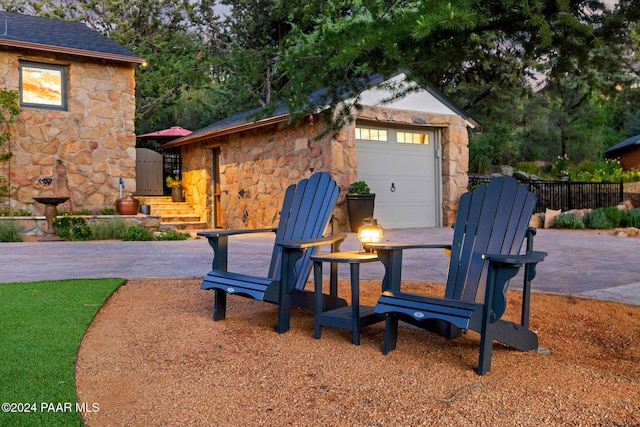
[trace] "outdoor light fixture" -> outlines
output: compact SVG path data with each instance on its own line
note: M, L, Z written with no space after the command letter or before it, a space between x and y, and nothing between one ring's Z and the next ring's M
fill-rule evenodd
M358 238L364 248L365 243L378 243L382 241L383 233L383 227L379 225L375 218L368 217L363 219L363 224L359 227L358 232ZM365 249L366 251L370 252L374 251L371 249Z

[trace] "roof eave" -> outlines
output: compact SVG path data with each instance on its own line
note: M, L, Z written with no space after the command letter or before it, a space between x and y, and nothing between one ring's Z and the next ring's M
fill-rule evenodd
M290 113L253 122L241 124L216 131L208 133L204 133L192 136L190 135L183 137L177 139L162 145L162 148L171 148L199 142L204 140L232 134L257 128L270 125L281 123L287 120L290 116Z
M42 51L66 54L120 62L143 64L145 61L143 57L123 55L72 48L28 42L9 39L0 37L0 45L4 45L12 47Z

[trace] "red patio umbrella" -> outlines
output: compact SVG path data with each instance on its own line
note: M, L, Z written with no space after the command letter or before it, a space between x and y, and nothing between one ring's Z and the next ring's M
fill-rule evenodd
M141 139L166 140L164 139L169 140L188 135L193 132L178 126L174 126L170 128L140 135L137 137Z

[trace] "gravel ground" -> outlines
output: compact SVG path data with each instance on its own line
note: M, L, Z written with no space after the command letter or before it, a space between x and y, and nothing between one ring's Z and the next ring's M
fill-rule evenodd
M289 333L275 334L276 306L239 297L229 297L226 321L212 322L212 293L199 290L199 280L129 280L105 304L86 333L78 355L76 377L79 403L98 403L100 411L83 414L87 427L122 426L377 426L453 425L532 426L640 426L640 307L562 296L533 294L530 326L538 333L541 347L549 351L523 353L495 344L491 372L484 376L476 376L479 336L472 331L453 341L420 330L401 328L397 350L382 356L383 323L364 328L360 346L352 346L350 331L324 327L321 340L313 340L313 312L294 309ZM379 293L379 282L362 282L362 303L373 305ZM508 317L517 319L518 294L511 294ZM441 294L442 285L420 284L427 294ZM416 283L404 289L417 290Z

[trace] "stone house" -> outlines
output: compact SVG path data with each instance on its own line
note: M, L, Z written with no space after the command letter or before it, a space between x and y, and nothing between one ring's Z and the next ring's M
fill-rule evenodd
M186 200L196 208L209 227L224 228L272 227L276 222L284 188L315 171L328 171L343 189L334 212L342 229L346 226L346 192L351 182L365 180L376 195L375 216L384 228L398 228L439 226L452 224L459 196L468 189L468 128L478 125L472 117L434 88L418 88L401 73L392 78L394 84L412 86L416 89L400 99L393 98L380 79L372 81L371 86L361 94L361 109L353 110L355 121L345 127L335 136L315 137L327 128L318 111L309 113L296 124L288 124L289 114L285 109L276 110L272 116L261 120L253 119L255 112L240 113L166 144L162 148L182 147L182 178Z
M10 196L1 207L9 205L12 210L25 209L40 215L45 208L33 202L32 196L58 195L71 197L61 208L69 210L89 209L95 212L106 206L112 207L119 194L119 180L123 178L125 194L135 193L135 169L136 165L134 124L135 112L135 66L144 63L143 59L83 24L0 11L0 88L19 91L22 112L11 129L11 141L1 149L9 149L14 154L8 163L0 165L0 171L12 188Z

